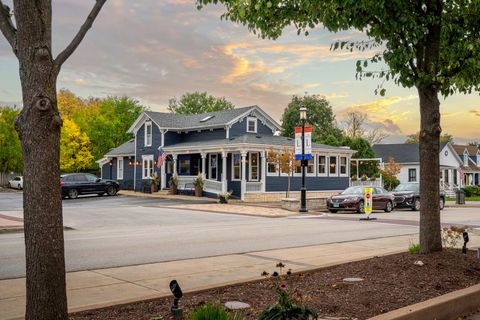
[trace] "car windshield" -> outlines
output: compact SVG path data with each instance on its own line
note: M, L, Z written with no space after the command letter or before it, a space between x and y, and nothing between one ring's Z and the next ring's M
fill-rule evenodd
M406 184L402 184L398 185L395 189L395 191L418 191L419 189L419 184L407 183Z
M345 195L363 195L364 192L362 187L350 187L346 189L340 194Z

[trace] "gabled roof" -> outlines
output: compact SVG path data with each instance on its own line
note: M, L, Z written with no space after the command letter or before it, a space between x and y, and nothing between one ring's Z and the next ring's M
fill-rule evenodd
M459 145L455 144L453 147L457 154L461 156L463 156L465 150L467 150L467 151L470 156L475 155L476 155L479 150L480 149L476 146L463 145Z
M383 162L388 162L390 157L394 158L396 163L420 163L419 150L419 144L408 144L404 143L402 144L376 144L372 146L373 151L375 152L375 156L382 159ZM444 148L447 142L441 142L440 145L440 151Z
M140 126L146 118L150 118L160 129L182 130L202 129L216 127L222 127L230 125L253 112L258 113L270 122L276 129L280 130L280 125L261 109L257 106L247 106L249 107L236 108L228 110L198 114L186 115L171 113L146 111L140 116L130 128L127 132L134 132L136 128Z
M115 148L111 149L106 153L104 157L120 156L124 156L135 155L135 143L134 139L133 139Z
M188 142L182 142L164 147L163 149L167 152L171 150L184 149L190 150L211 147L217 148L221 146L246 145L251 146L258 145L262 145L270 147L294 147L294 139L280 136L265 135L250 133L245 133L245 134L227 139L219 139L202 141ZM321 149L327 151L337 152L349 154L356 152L345 147L336 147L323 144L312 143L312 149L314 150Z

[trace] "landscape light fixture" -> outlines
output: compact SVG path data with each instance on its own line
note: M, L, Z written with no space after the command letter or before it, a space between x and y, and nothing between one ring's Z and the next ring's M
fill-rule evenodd
M179 307L179 301L181 297L182 299L183 293L177 281L176 280L172 280L169 285L169 287L174 297L174 301L172 306L171 309L171 313L174 317L177 320L181 320L183 317L183 311L181 307Z
M467 244L469 241L469 237L468 232L464 231L466 232L463 232L463 236L464 242L462 249L462 253L466 255L467 253Z
M299 109L300 113L300 117L302 128L301 126L302 132L302 152L301 161L302 175L301 194L300 208L299 211L303 213L308 212L308 211L306 207L306 195L305 178L307 162L305 158L305 124L307 116L307 109L306 107L302 107Z

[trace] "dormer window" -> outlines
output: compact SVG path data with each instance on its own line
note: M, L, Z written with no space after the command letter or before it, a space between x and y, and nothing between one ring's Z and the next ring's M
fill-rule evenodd
M465 166L468 166L468 159L469 155L466 149L463 155L464 159L464 161L463 161Z
M152 122L148 121L150 122L145 122L145 141L144 145L147 146L151 146L152 144Z
M257 118L253 117L247 117L247 126L246 131L249 133L257 133Z

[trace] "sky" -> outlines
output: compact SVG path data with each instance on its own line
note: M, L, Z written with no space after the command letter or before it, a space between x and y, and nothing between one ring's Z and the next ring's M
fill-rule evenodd
M163 0L159 1L109 0L80 46L64 65L58 79L58 89L65 88L82 97L131 96L154 111L166 111L169 99L193 91L206 91L212 95L226 98L238 106L258 105L279 121L283 111L293 95L316 94L324 96L329 100L341 127L348 111L368 112L370 128L381 127L391 135L383 142L403 142L405 136L419 130L419 102L416 90L398 87L393 82L384 84L387 94L383 97L375 95L374 91L379 83L379 79L355 80L355 62L371 56L377 51L357 52L329 51L331 43L337 40L361 40L366 36L358 31L331 33L320 26L306 36L297 34L293 28L287 28L278 40L262 40L248 31L246 27L219 19L225 8L212 5L198 11L193 0ZM456 142L480 141L480 95L476 93L468 95L456 95L441 100L442 132L454 135ZM71 41L93 5L94 0L53 0L53 47L55 56ZM21 105L21 89L18 74L18 64L5 39L0 37L0 105ZM11 0L3 1L12 7Z

